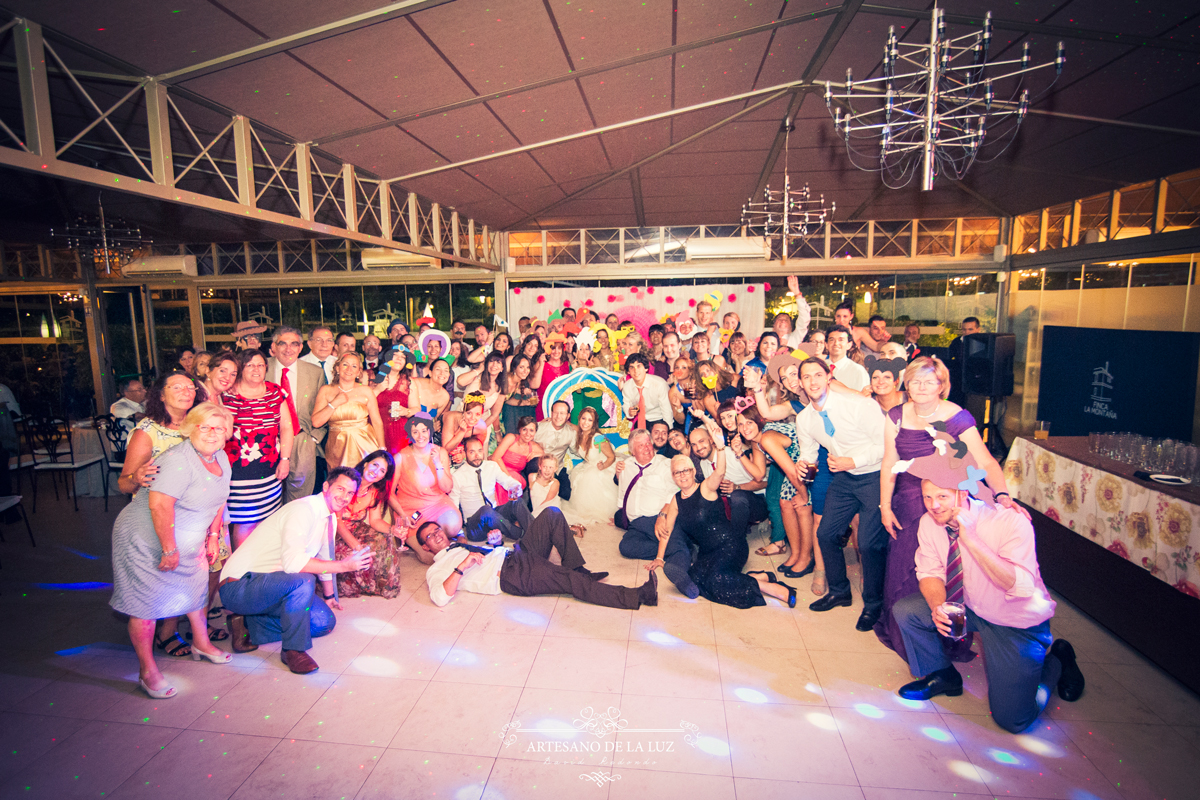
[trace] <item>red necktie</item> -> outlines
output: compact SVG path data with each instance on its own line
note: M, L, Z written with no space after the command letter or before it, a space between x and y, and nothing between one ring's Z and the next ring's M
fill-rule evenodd
M646 408L643 389L642 387L638 387L639 398L638 399L638 415L636 427L640 429L646 429Z
M298 418L288 379L289 367L282 367L281 379L282 387L286 400L292 425L293 436L300 432Z

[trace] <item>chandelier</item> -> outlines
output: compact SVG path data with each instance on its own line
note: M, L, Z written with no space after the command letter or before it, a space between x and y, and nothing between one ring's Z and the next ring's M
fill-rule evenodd
M98 199L98 216L80 214L57 233L52 228L51 235L66 247L77 249L81 258L91 258L96 265L103 263L106 275L111 275L113 268L125 264L138 252L152 244L152 239L143 236L139 228L132 227L120 218L106 219L102 204Z
M939 174L960 181L976 160L990 161L1002 154L1011 143L1031 104L1029 90L1023 86L1023 75L1053 65L1060 76L1066 59L1062 41L1058 43L1055 61L1032 65L1029 42L1025 42L1019 59L988 62L988 53L992 38L992 14L988 12L981 32L947 39L944 12L935 6L932 12L930 43L921 45L898 43L894 26L890 28L882 63L882 76L855 83L848 68L843 93L834 92L835 84L826 81L825 98L837 131L844 137L851 162L860 170L880 172L884 184L890 188L904 188L920 173L922 190L930 191ZM986 140L995 152L987 160L979 157ZM1009 88L1006 98L996 98L1001 84ZM1052 80L1036 99L1043 97L1054 84Z
M827 211L823 193L815 199L806 183L800 190L792 190L787 160L789 135L794 128L790 119L784 122L785 139L784 158L784 183L782 191L773 190L767 185L760 200L749 198L742 208L741 224L749 234L762 236L769 241L779 240L782 260L786 264L792 240L803 240L823 230L825 223L836 212L836 203L831 203Z

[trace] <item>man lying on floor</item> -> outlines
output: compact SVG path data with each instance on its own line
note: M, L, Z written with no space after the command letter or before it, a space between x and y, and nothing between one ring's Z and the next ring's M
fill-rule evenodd
M557 508L546 508L531 524L522 539L510 549L500 547L491 549L458 543L451 544L444 530L434 521L424 523L416 531L418 545L434 555L434 562L428 569L426 577L431 599L438 606L446 606L460 590L491 595L503 593L519 596L569 594L584 602L621 609L636 609L643 605L657 605L657 580L653 571L645 584L638 588L610 585L599 582L609 573L592 573L583 566L585 562L566 520ZM552 548L558 551L562 565L555 565L548 560Z
M935 454L896 464L894 469L921 477L926 514L921 518L915 559L920 591L897 602L891 611L902 632L911 672L919 679L900 688L899 694L906 699L927 700L939 694L962 695L963 679L946 656L939 637L979 632L984 651L989 705L995 723L1010 733L1020 733L1032 725L1046 705L1054 688L1064 701L1077 701L1084 688L1084 678L1077 665L1073 648L1065 639L1053 640L1049 624L1056 608L1041 578L1035 551L1034 529L1027 517L994 503L990 489L980 481L984 475L969 454L960 460L949 450L943 455ZM953 622L947 612L963 618Z

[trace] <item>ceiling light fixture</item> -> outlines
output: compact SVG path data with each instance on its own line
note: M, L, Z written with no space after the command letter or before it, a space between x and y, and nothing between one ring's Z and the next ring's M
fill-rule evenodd
M1029 41L1024 44L1020 58L988 63L987 57L993 34L990 11L980 32L947 39L944 12L936 6L932 9L930 43L921 45L898 43L894 26L890 28L882 63L882 76L855 83L848 68L844 85L826 82L825 99L837 130L844 137L851 162L862 171L878 171L888 188L907 187L920 172L922 189L929 192L939 174L960 181L979 156L986 139L1002 143L990 160L999 156L1011 143L1030 106L1029 90L1023 87L1023 75L1053 65L1060 76L1065 62L1065 48L1060 40L1054 62L1032 65ZM997 100L998 82L1013 86L1007 100ZM1036 99L1043 97L1054 84L1053 80ZM912 71L897 74L897 64ZM865 150L858 144L870 140ZM998 67L1003 74L989 74Z
M806 183L798 192L791 189L788 168L788 141L794 126L790 118L784 121L783 128L785 135L784 162L784 185L782 191L772 191L769 184L765 187L761 200L757 201L752 197L743 205L741 223L748 236L762 236L768 240L779 239L782 264L787 264L791 239L805 239L823 230L827 217L831 219L836 210L836 203L831 202L827 211L823 194L814 199Z

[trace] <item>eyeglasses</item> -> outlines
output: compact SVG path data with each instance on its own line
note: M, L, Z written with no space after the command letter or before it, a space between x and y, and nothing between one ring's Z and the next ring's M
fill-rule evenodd
M301 348L303 344L299 341L279 341L275 343L276 347L285 348Z
M227 429L222 426L212 426L203 424L198 426L198 430L203 436L214 432L223 435L227 433Z
M935 378L931 379L913 380L908 381L908 386L911 388L936 388L940 387L940 381Z
M686 475L695 473L695 468L681 470L677 471L673 471L672 474L676 476Z

